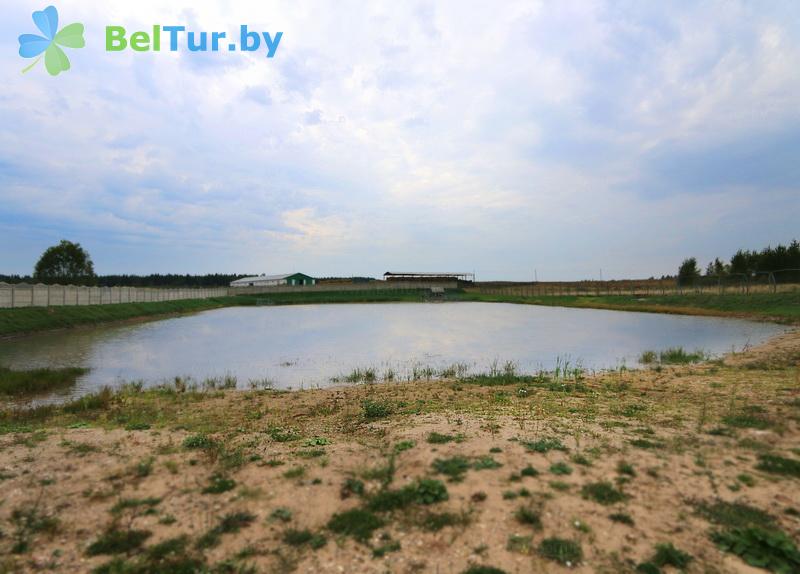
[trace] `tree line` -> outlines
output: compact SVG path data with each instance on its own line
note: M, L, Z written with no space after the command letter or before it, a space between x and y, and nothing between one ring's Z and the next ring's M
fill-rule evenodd
M788 246L780 244L774 247L769 246L759 251L755 250L738 250L731 258L729 262L725 262L718 258L708 263L704 273L705 277L723 278L756 279L761 278L768 280L771 272L776 282L800 281L800 243L795 239L790 242ZM690 282L704 276L695 257L691 257L684 260L680 266L678 273L678 280L682 283Z

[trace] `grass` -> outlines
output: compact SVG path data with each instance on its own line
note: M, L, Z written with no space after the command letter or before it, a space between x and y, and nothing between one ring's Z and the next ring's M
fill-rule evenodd
M365 543L372 537L374 531L385 526L385 521L379 516L370 511L358 508L340 513L334 514L327 524L328 529L337 534L351 537L360 542Z
M573 470L567 463L563 462L557 462L552 464L549 469L550 473L557 475L568 475L572 474Z
M583 558L583 552L580 543L576 541L555 537L543 539L538 548L539 555L545 558L559 563L566 566L570 566L578 564Z
M716 500L712 502L699 501L694 503L695 512L713 524L727 528L747 527L754 526L765 528L772 528L775 524L775 518L765 511L743 502L728 502L721 500Z
M789 323L800 321L800 290L775 293L757 293L743 294L730 292L723 294L697 294L693 293L662 295L603 295L599 296L569 295L534 296L530 297L503 295L494 295L470 292L458 296L462 300L493 302L503 302L567 307L588 308L673 314L747 317L771 319Z
M728 531L712 533L711 538L721 550L732 553L740 557L748 564L752 566L781 574L787 574L800 571L800 552L792 539L783 532L776 530L769 530L758 527L735 528Z
M319 549L326 545L327 539L321 534L316 534L307 529L302 530L290 529L285 531L282 537L283 542L291 546L302 546L307 545L314 549Z
M7 309L0 309L0 336L13 335L44 330L60 329L135 319L195 312L238 304L237 297L159 302L74 306L34 307Z
M256 516L248 512L233 512L224 515L217 525L205 533L197 540L196 545L198 549L207 549L215 547L219 544L222 535L226 534L237 533L243 528L247 527L255 520Z
M682 365L695 363L704 361L709 358L708 354L701 350L697 350L690 352L679 346L666 349L662 351L658 352L651 350L647 350L641 353L639 357L639 362L646 365L654 364L671 365Z
M680 569L685 569L693 559L691 555L677 548L671 543L660 543L655 546L656 551L650 562L660 568L666 566L671 566Z
M88 372L88 369L71 367L65 368L40 368L28 370L14 370L0 366L0 395L16 397L28 395L32 395L64 389L73 386L78 378Z
M523 446L530 452L545 453L553 450L564 451L568 450L558 438L544 438L528 441L520 441Z
M583 486L581 492L582 496L586 499L592 500L603 505L609 505L619 503L627 499L626 495L609 482L602 481L600 482L590 483Z
M216 473L210 477L209 484L201 490L203 494L220 494L234 489L236 485L235 480L231 479L224 475Z
M773 474L776 474L800 478L800 461L783 457L778 455L768 454L760 454L758 463L756 469Z
M147 539L151 536L151 532L146 530L124 529L119 529L116 525L106 530L103 534L90 544L86 551L87 556L94 556L98 555L128 553L140 548Z
M255 306L258 299L264 299L265 295L238 295L234 296L159 302L125 303L102 305L61 306L0 309L0 337L45 330L62 329L80 326L190 313L231 306ZM427 290L366 291L273 293L268 295L269 303L277 305L323 303L414 302L425 301Z
M369 510L379 512L387 512L408 507L413 504L429 505L448 500L449 496L446 486L439 480L423 478L413 482L400 489L395 490L385 489L378 492L369 500L368 505Z
M537 510L532 509L528 507L520 506L514 514L515 519L520 523L534 528L538 530L542 529L541 513Z

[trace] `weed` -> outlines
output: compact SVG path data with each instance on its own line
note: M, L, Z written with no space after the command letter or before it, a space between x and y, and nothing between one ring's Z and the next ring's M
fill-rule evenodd
M273 441L283 443L298 440L301 436L294 429L290 429L273 426L266 430L267 433Z
M387 553L399 551L401 548L400 542L396 541L389 541L377 547L373 548L372 554L374 558L380 558L384 557Z
M280 507L273 510L269 516L270 519L280 521L285 523L291 521L293 514L291 510L284 507Z
M86 555L93 556L107 554L114 554L127 553L139 549L147 538L151 537L151 532L146 530L141 530L129 529L125 530L119 529L114 525L102 534L93 542L89 546L86 551Z
M30 505L19 507L13 510L10 518L15 530L13 536L14 542L11 551L15 554L25 553L29 550L31 538L36 534L41 533L53 534L59 529L59 520L55 517L41 512L39 507L41 499L41 493L36 502Z
M625 461L619 461L617 467L617 473L629 476L634 477L636 476L636 472L633 466L629 463Z
M385 521L375 514L367 510L361 509L354 509L341 513L334 514L327 524L328 529L337 534L352 537L360 542L365 543L370 539L374 531L385 526Z
M412 448L416 446L415 441L411 440L403 440L395 444L394 448L394 452L397 453L403 452Z
M543 539L538 548L538 553L544 558L555 561L566 566L571 566L579 563L583 558L583 553L579 542L555 537Z
M539 511L526 507L522 506L517 509L514 515L517 521L523 524L531 526L539 531L542 527L541 515Z
M494 469L498 468L502 466L502 464L496 461L490 456L483 456L475 460L472 464L472 468L475 470L481 470Z
M686 567L693 559L691 555L678 549L671 543L661 543L656 545L656 552L650 561L658 567L669 566L682 569Z
M460 574L507 574L506 571L494 567L482 565L474 565L465 570Z
M779 456L780 455L763 454L759 454L759 462L756 466L756 469L773 474L778 474L796 477L800 477L800 461Z
M203 494L220 494L231 490L235 488L236 484L234 480L229 478L224 475L215 472L210 478L209 485L205 487L202 491Z
M284 543L293 546L302 546L308 544L311 548L316 549L322 548L327 542L326 538L321 534L313 534L309 529L301 530L289 529L284 532L282 539Z
M775 524L775 518L768 513L758 508L742 502L726 502L719 499L711 503L705 502L695 502L694 506L696 513L715 524L728 528L756 526L764 528L772 528Z
M364 418L368 420L375 420L385 418L393 414L394 409L390 402L386 401L377 401L370 399L365 399L362 403L362 410Z
M447 527L452 526L465 525L469 523L470 519L468 514L464 513L459 514L448 512L439 513L427 512L418 520L417 524L426 531L435 532Z
M197 540L196 544L197 548L202 549L212 548L218 545L223 534L238 533L241 529L250 525L255 520L256 516L248 512L234 512L225 515L216 526L206 532Z
M787 573L800 571L800 552L791 538L779 530L769 530L758 527L747 528L736 528L723 532L715 532L710 536L721 550L738 555L749 565L780 573Z
M184 448L189 449L209 450L217 447L218 445L214 439L204 434L197 434L195 435L189 436L184 439L183 444Z
M133 498L124 498L115 503L110 512L115 515L118 515L127 510L132 510L137 511L143 508L148 509L154 508L156 506L161 503L161 498L150 497L141 499Z
M451 482L458 482L463 480L465 474L470 468L470 462L466 457L460 456L456 456L446 459L435 459L431 466L436 473L446 475Z
M616 488L610 482L602 481L601 482L591 483L584 485L581 490L582 496L586 499L590 499L604 505L609 505L621 502L627 499L626 495Z
M446 487L441 481L433 479L420 479L398 490L383 489L370 499L368 506L371 511L386 512L403 508L413 504L428 505L448 500L449 496Z
M301 466L297 466L288 470L284 472L282 476L287 479L293 479L300 478L304 476L306 471L305 467Z
M520 475L524 477L535 477L539 475L539 472L534 468L530 465L528 465L520 471Z
M551 450L567 451L568 450L558 438L544 438L530 441L519 441L528 451L532 452L545 453Z
M742 428L767 429L773 425L773 421L766 416L763 409L757 405L753 405L745 408L740 412L723 417L722 421L728 426L738 428Z
M144 478L150 475L152 471L154 461L154 457L148 457L138 462L134 468L134 475L138 478Z
M460 442L464 439L462 435L456 435L444 434L436 432L430 432L427 438L427 442L431 444L443 444L451 442Z
M645 449L652 449L663 448L664 444L660 442L656 442L641 438L637 438L629 441L629 445L630 444L635 447Z
M573 473L572 469L569 465L564 462L557 462L552 464L549 469L552 474L559 475L569 475Z
M362 496L365 491L364 483L360 480L353 478L347 478L340 489L340 497L344 499L348 498L352 495Z
M532 536L510 535L507 540L506 549L511 552L526 554L530 554L532 549Z
M609 519L615 522L628 525L629 526L634 526L634 521L632 517L628 514L623 512L616 512L618 513L613 513L609 515Z

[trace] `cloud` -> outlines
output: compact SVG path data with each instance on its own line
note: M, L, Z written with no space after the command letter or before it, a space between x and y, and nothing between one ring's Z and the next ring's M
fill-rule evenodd
M791 240L800 211L796 150L800 141L800 58L799 5L789 0L756 5L742 0L667 3L565 2L384 2L307 6L277 2L234 5L208 0L182 4L61 1L61 19L86 23L87 48L70 52L73 70L54 79L35 69L23 76L14 38L30 28L30 8L17 3L0 24L0 61L6 82L0 104L0 241L20 248L0 252L1 272L27 272L37 252L62 235L85 243L101 272L305 271L320 275L379 274L389 267L467 269L484 278L528 279L535 267L541 277L570 279L591 276L643 276L667 273L686 255L725 256L740 248ZM104 25L123 24L130 30L147 29L156 23L235 32L240 24L284 35L274 59L261 54L107 53L102 50Z

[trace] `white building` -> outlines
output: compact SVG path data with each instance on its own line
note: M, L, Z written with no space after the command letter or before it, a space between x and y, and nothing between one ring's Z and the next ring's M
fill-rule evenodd
M316 284L316 279L307 275L300 273L292 273L294 274L272 275L262 275L258 276L241 278L230 283L230 287L262 287L286 285L300 286L301 285L312 285Z

